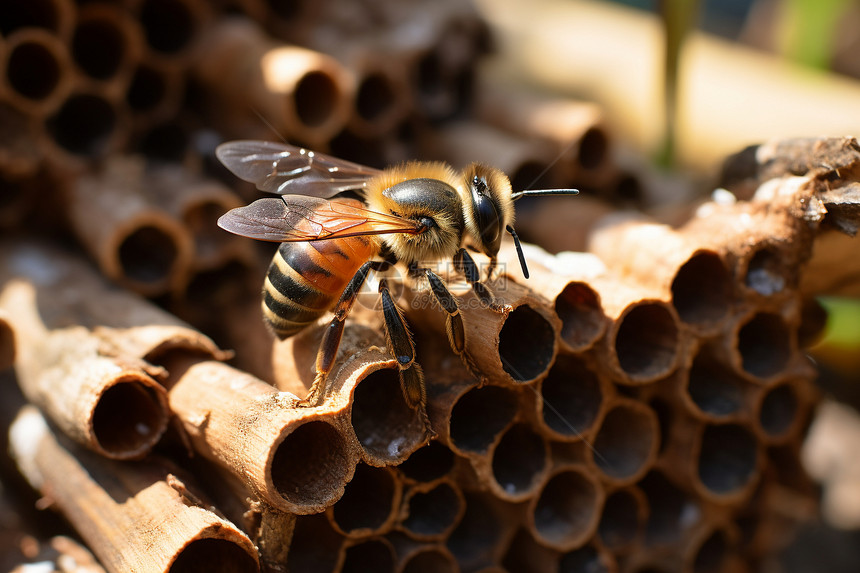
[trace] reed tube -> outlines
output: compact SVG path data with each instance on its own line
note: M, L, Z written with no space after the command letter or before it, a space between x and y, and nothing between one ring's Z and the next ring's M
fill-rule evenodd
M60 106L76 83L72 71L71 59L67 47L55 34L40 28L23 28L12 33L5 41L3 75L0 84L0 92L8 103L23 112L43 120Z
M357 539L384 532L392 527L399 507L402 495L402 485L391 468L376 468L359 462L352 478L345 488L343 496L325 511L334 530L349 538Z

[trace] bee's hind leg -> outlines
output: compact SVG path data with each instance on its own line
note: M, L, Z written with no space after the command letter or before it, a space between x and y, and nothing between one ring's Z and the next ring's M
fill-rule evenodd
M379 292L381 296L387 343L398 364L400 381L405 401L410 408L417 410L427 430L431 435L435 435L426 412L426 406L427 398L423 372L420 366L415 360L415 346L401 310L392 299L386 278L379 281Z
M470 285L483 306L500 313L508 313L513 309L510 306L499 302L483 282L481 282L481 275L478 266L472 257L465 248L461 248L454 257L454 265L457 270L463 273L467 281ZM496 264L495 259L492 259L489 277L495 268Z
M301 407L314 407L320 405L325 397L327 386L327 377L331 370L338 350L344 329L346 319L357 297L371 270L381 270L390 264L386 262L374 261L368 261L363 264L351 279L333 310L334 316L324 332L316 358L315 368L316 374L312 385L307 396L297 404Z

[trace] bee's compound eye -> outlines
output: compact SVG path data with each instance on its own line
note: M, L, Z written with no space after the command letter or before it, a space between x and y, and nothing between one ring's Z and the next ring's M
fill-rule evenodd
M420 216L417 221L426 229L434 228L438 226L436 222L432 217L426 216Z

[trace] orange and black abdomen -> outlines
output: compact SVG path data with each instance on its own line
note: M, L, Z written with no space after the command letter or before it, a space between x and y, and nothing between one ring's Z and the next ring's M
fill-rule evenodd
M372 238L365 235L340 239L282 243L274 257L268 271L263 290L263 314L266 322L280 339L286 338L299 332L317 319L334 305L353 276L361 266L378 252L379 247Z

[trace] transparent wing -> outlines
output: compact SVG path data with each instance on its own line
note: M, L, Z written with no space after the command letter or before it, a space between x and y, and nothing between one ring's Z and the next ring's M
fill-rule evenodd
M364 189L367 180L380 173L379 170L283 143L252 140L239 140L221 144L216 150L217 157L228 169L241 179L255 184L259 190L282 195L297 194L329 198L343 191Z
M293 242L340 238L361 235L370 235L396 233L418 234L423 228L415 221L372 211L365 208L356 200L336 201L302 195L288 195L280 198L268 198L260 199L246 206L233 209L219 218L218 225L230 232L246 237L275 242Z

